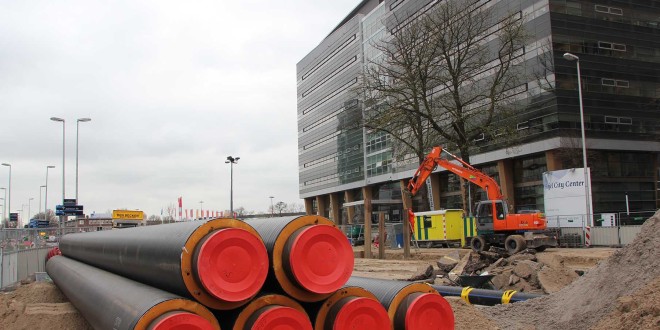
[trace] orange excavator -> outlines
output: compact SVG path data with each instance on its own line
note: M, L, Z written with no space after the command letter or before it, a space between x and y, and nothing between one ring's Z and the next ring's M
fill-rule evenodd
M440 166L478 186L486 191L488 200L477 202L475 209L475 213L477 228L477 235L471 239L470 244L474 251L487 251L491 246L503 247L511 254L530 248L542 251L549 247L557 247L557 242L555 238L544 233L547 223L543 214L539 212L519 214L509 213L507 203L503 198L500 187L495 180L441 147L434 147L421 164L408 184L407 188L411 194L415 195L431 173ZM443 154L449 155L448 159L442 158Z

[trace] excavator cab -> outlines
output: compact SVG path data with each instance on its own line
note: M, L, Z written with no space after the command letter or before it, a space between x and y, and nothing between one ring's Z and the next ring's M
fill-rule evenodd
M493 231L497 227L502 227L502 225L495 226L494 221L506 221L508 207L506 201L500 200L488 200L477 203L475 209L475 214L478 231L482 232L487 231Z

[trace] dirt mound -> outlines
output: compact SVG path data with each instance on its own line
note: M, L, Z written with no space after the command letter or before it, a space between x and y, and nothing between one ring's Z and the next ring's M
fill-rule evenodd
M489 319L481 312L481 308L474 306L470 306L463 300L457 297L447 297L446 299L450 304L454 312L455 320L455 329L477 329L481 330L498 329L498 328L495 322Z
M53 283L45 282L35 282L25 285L21 285L14 291L0 294L0 328L10 330L19 329L92 329L84 319L67 300L61 292Z
M592 328L603 330L630 329L656 329L660 328L660 307L658 303L660 300L660 277L650 284L639 290L631 296L625 296L617 299L616 309L595 326Z
M571 284L555 294L521 303L497 306L484 311L499 322L500 328L515 329L590 329L603 319L616 310L618 298L630 295L645 286L655 282L660 276L660 221L660 210L644 223L640 233L632 243L615 253L609 258ZM639 306L627 305L634 309L626 313L636 313Z

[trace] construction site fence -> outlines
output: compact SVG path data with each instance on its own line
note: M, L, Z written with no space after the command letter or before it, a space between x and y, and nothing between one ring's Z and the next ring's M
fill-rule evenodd
M403 223L399 222L400 223L385 223L385 237L384 242L388 248L396 249L403 248ZM349 224L347 225L340 225L338 226L344 233L352 246L363 245L365 241L365 228L364 224ZM368 242L380 242L379 232L377 224L371 224L371 236Z
M590 246L618 247L630 244L641 230L642 225L622 225L624 226L602 227L590 227ZM559 247L573 248L586 246L585 229L580 222L577 227L549 227L548 231L554 234L558 238ZM396 249L403 248L403 223L387 223L385 226L385 243L387 248ZM353 246L363 245L365 241L365 232L363 224L351 224L339 226ZM380 242L378 235L378 225L371 225L371 242Z
M36 272L45 272L45 259L51 247L42 247L38 248L32 248L9 251L0 248L0 288L5 288L25 279L30 275Z

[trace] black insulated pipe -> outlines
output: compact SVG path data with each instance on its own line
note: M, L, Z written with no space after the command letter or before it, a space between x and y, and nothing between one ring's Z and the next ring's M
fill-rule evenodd
M253 227L262 237L269 255L270 266L268 278L264 287L266 292L284 293L300 301L309 302L316 302L327 298L344 285L352 273L354 264L353 250L343 232L337 228L331 220L320 216L308 215L304 216L281 217L258 219L248 219L244 221Z
M95 329L131 330L135 329L164 330L185 328L193 330L220 329L218 322L211 312L200 304L173 294L117 275L62 256L54 256L46 263L46 271L56 285L89 323Z
M371 292L385 308L392 323L392 329L402 330L445 329L454 329L455 320L452 308L446 300L434 289L428 284L360 277L352 276L345 286L361 287Z
M543 295L524 293L511 290L506 291L502 291L482 289L477 289L469 287L463 287L445 286L433 285L432 287L438 291L443 297L451 296L460 297L469 304L492 306L500 304L505 304L523 301L535 298L542 297Z
M130 228L118 230L71 234L63 236L59 245L62 255L178 295L194 299L206 306L216 309L225 310L237 308L249 302L261 289L268 273L268 255L262 240L254 229L242 221L231 219L217 219L205 221L196 221Z

